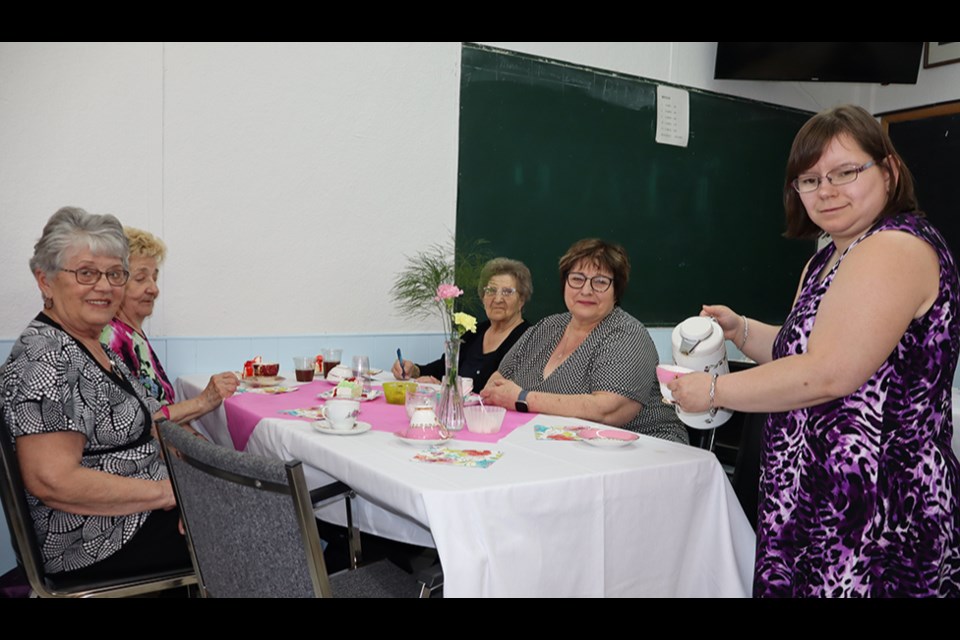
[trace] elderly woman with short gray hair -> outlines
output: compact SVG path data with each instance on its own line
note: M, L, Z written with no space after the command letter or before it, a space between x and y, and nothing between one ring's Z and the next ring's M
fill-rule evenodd
M179 532L174 493L153 432L153 420L163 416L178 422L189 420L216 407L236 389L236 382L209 386L197 399L161 407L115 354L100 344L101 332L119 310L128 278L128 243L119 220L110 215L90 215L82 209L67 207L52 215L35 247L30 266L42 295L44 308L21 334L0 372L0 415L15 445L46 571L90 579L119 577L168 568L191 566L186 546Z
M484 265L479 278L478 292L488 319L478 324L476 332L464 334L460 355L460 371L464 377L473 378L473 389L481 390L498 367L503 357L531 325L522 318L523 307L533 294L532 277L529 268L519 261L501 257L492 259ZM444 373L445 363L442 357L430 363L419 366L408 360L394 363L392 372L396 378L416 378L420 381L437 383Z

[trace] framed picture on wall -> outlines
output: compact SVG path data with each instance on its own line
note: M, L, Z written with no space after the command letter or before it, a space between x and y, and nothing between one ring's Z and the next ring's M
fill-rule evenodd
M941 65L960 62L960 42L925 42L924 64L924 68L928 68Z

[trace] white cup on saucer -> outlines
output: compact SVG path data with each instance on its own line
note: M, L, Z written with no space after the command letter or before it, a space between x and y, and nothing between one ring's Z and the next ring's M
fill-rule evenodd
M343 399L331 399L323 406L322 413L324 418L333 429L342 430L347 430L353 428L360 410L360 401Z

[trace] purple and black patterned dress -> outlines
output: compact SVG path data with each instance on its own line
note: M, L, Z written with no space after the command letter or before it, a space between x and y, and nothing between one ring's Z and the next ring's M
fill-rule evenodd
M960 287L955 262L940 234L923 218L905 214L881 221L848 248L821 283L820 276L835 249L832 244L820 251L811 262L799 298L772 346L774 359L805 352L821 300L845 255L865 237L882 230L903 230L925 240L935 249L940 261L940 294L927 314L911 322L893 353L860 389L848 396L813 407L770 415L763 435L754 596L960 596L960 465L952 451L951 386L960 348L960 328L957 315Z

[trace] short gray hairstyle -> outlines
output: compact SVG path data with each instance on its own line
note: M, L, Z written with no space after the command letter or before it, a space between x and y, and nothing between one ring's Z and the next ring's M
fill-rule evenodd
M533 293L532 275L528 267L523 262L502 257L497 257L487 262L481 270L478 287L478 295L483 298L483 290L488 284L491 278L501 275L510 275L517 281L517 291L524 304L529 301Z
M35 245L33 255L29 263L31 272L42 271L51 277L63 266L65 257L68 251L86 246L94 255L115 257L121 260L125 269L129 269L129 245L122 225L117 218L112 215L89 214L85 210L75 207L62 207L50 218L44 228L42 235Z

